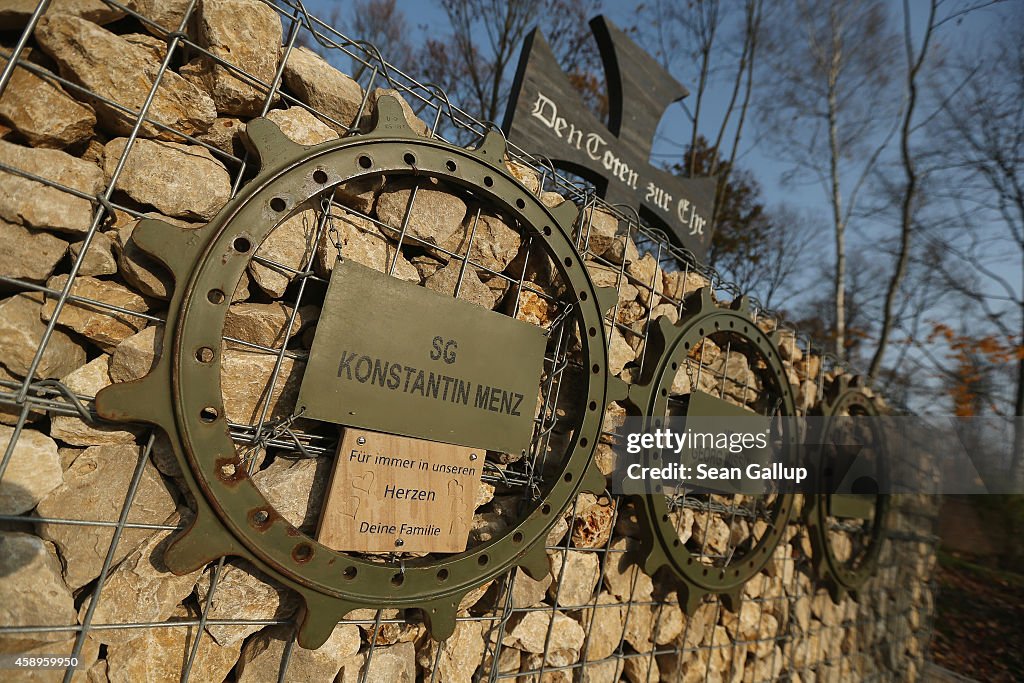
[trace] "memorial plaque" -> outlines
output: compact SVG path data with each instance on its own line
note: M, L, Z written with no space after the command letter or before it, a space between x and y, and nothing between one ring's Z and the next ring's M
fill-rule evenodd
M298 404L303 416L342 425L515 454L530 447L546 339L543 329L378 272L347 259L335 265L299 393Z
M656 129L666 108L689 93L653 58L602 15L590 22L602 59L608 90L608 123L607 127L588 109L570 83L542 34L536 28L525 40L503 127L510 140L527 149L541 150L554 165L593 181L602 197L610 203L635 207L644 219L667 232L675 242L692 251L699 260L704 258L715 228L710 222L715 194L716 179L709 177L684 178L650 164L650 154Z
M484 452L478 449L426 441L356 429L346 429L341 440L316 539L334 550L365 552L463 552L466 547L481 479Z

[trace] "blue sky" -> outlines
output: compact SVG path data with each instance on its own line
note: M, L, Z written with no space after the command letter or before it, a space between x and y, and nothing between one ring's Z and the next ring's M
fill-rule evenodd
M803 182L783 184L782 176L790 165L776 157L770 145L765 143L752 125L745 134L741 152L741 165L751 171L762 185L768 203L783 201L806 210L828 212L820 185ZM422 36L442 34L448 29L446 17L435 0L398 0L397 5L405 15L411 34L410 41L414 46ZM682 105L673 105L665 114L652 154L658 159L679 154L680 150L667 141L687 138L690 124ZM944 29L943 40L950 45L975 43L984 37L998 19L998 12L986 11L972 14L962 24ZM308 0L305 4L310 11L320 16L327 16L335 8L340 9L341 21L340 30L346 34L346 23L353 14L352 3L333 0ZM604 0L604 13L623 29L636 21L636 3ZM715 122L726 108L728 95L725 84L712 88L705 99L703 119ZM679 69L675 76L685 85L692 87L697 76L697 69L695 64L691 69ZM891 11L896 18L901 17L902 3L892 2ZM912 11L922 11L923 3L911 2ZM380 45L381 52L388 58L387 46Z

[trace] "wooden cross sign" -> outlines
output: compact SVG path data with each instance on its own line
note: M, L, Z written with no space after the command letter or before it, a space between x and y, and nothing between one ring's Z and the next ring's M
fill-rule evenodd
M608 89L609 119L607 128L588 110L560 67L543 35L536 28L525 40L503 127L508 138L526 149L543 149L554 165L592 181L605 201L633 206L647 222L665 231L676 243L692 251L697 258L703 261L714 230L710 220L715 191L715 178L681 178L649 164L652 141L661 117L668 105L685 97L689 92L640 47L601 15L590 21L602 58Z

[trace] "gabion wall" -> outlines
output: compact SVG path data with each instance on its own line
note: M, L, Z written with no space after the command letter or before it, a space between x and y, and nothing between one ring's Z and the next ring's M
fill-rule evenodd
M417 609L350 612L322 648L308 651L295 644L296 595L246 561L227 557L181 577L168 572L161 558L176 530L191 522L192 494L160 430L98 419L93 400L104 386L144 378L164 352L162 330L174 281L131 237L140 219L149 217L191 230L210 220L259 168L244 144L247 121L263 115L299 145L313 145L369 130L381 95L399 95L412 131L474 144L489 128L382 60L378 48L353 41L305 12L300 2L54 0L48 11L20 2L0 9L4 69L0 90L0 464L0 653L78 656L78 670L4 671L5 680L289 680L772 681L917 680L932 617L933 501L922 497L897 497L877 573L857 595L835 604L813 572L813 549L798 507L765 569L747 583L732 610L710 595L688 616L680 607L678 582L664 571L650 577L638 567L642 528L632 501L607 493L581 493L558 517L546 541L551 573L537 581L517 567L464 596L453 636L440 643L430 639ZM489 452L469 544L485 543L508 532L523 498L543 496L543 466L581 409L573 392L576 348L561 326L573 317L552 265L521 226L464 190L421 179L347 184L321 205L289 217L260 246L232 294L223 334L221 386L230 433L257 486L282 516L301 530L315 526L337 436L294 417L295 398L335 255L540 327L558 341L549 347L533 452L519 456ZM543 160L515 147L503 163L545 205L577 204L573 238L596 286L616 287L618 299L606 318L608 371L629 383L638 379L655 319L688 316L687 298L705 286L726 306L735 289L656 233L550 170ZM709 563L732 554L757 532L743 499L710 497L678 511L680 539ZM812 410L845 370L755 304L750 319L764 330L779 329L779 348L801 412ZM756 404L762 391L755 362L709 341L694 360L707 383L680 370L679 381L740 405ZM594 458L603 475L612 473L614 440L627 406L612 402Z

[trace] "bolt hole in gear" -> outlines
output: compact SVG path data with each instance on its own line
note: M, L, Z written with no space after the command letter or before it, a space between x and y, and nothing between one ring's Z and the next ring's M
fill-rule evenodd
M579 210L569 201L550 209L504 168L505 141L497 132L486 135L475 148L465 149L413 133L396 99L386 96L377 103L377 124L371 132L306 148L290 141L270 121L258 119L247 125L249 142L260 161L260 171L208 226L186 231L156 220L142 221L133 235L138 246L165 264L176 280L158 364L143 380L105 388L96 398L97 410L107 419L155 423L167 432L197 507L195 521L170 546L165 561L172 571L186 573L223 556L241 556L300 594L305 604L297 636L301 647L318 648L345 614L356 608L419 608L434 639L450 636L460 602L467 593L517 565L538 580L550 571L544 545L548 530L580 490L604 491L604 479L590 466L604 411L592 409L625 397L618 380L607 377L602 303L616 294L594 288L570 237ZM328 266L347 253L392 276L420 283L420 271L448 269L445 294L462 298L493 296L493 315L508 315L541 326L547 339L529 450L513 454L487 451L483 480L494 496L477 509L466 551L452 554L339 552L311 538L320 503L315 486L304 511L293 500L269 500L259 486L260 475L289 465L288 459L316 459L318 473L334 452L337 426L303 417L294 397L315 331L316 306L324 302ZM470 227L486 216L496 216L515 237L512 255L489 261L475 249L473 228L450 250L418 233L414 219L417 188L443 188L466 202ZM253 268L278 281L290 304L286 328L275 343L259 343L225 333L232 293L244 286ZM379 221L359 201L357 186L376 185L413 187L401 221ZM282 230L300 230L307 247L300 264L282 264L276 240ZM547 311L545 316L523 315L521 303L527 294ZM527 280L527 265L546 264L548 276ZM383 316L359 324L388 324ZM352 244L373 243L363 254Z
M762 331L750 314L745 299L736 299L728 309L714 303L710 288L703 287L686 298L678 324L661 317L650 337L650 349L638 382L631 385L629 395L630 413L645 417L645 431L662 427L666 418L683 417L703 404L704 414L764 416L773 426L772 440L786 447L787 457L798 458L798 440L793 420L771 420L795 415L795 402L774 337ZM658 482L650 482L647 495L633 497L632 503L638 515L643 536L640 560L649 574L665 569L681 581L680 602L691 614L709 593L721 595L728 609L737 610L744 584L767 564L782 538L794 506L793 493L769 493L764 495L700 493L674 488L664 492Z
M821 416L820 432L812 440L820 448L817 473L819 494L808 498L805 513L813 551L812 556L816 577L825 584L833 601L839 603L850 593L854 594L875 571L885 538L890 504L890 495L877 493L888 489L889 469L885 455L885 430L878 404L865 385L862 377L839 375L826 389L824 398L815 412ZM859 470L846 473L868 491L849 490L830 478L830 464L845 456L854 458ZM849 444L856 444L856 453L850 452Z

